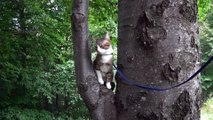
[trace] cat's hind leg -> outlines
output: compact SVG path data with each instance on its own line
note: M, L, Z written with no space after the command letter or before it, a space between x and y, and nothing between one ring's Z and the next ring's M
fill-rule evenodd
M106 78L106 87L109 89L114 89L114 86L112 86L113 75L113 71L111 71L107 73Z
M112 82L107 82L106 85L107 88L110 89L112 88L111 83Z

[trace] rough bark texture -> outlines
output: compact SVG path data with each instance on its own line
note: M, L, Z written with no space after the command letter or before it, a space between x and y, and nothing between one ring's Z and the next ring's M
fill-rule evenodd
M118 53L118 66L128 78L137 82L153 86L165 87L173 85L185 80L197 70L200 66L200 54L198 36L199 32L197 22L197 0L119 0L119 10ZM145 90L128 85L122 82L122 81L118 74L116 77L117 81L116 102L117 106L118 120L199 120L200 116L201 94L200 81L198 76L188 83L178 88L162 92L157 92Z
M74 53L75 67L77 82L78 89L84 101L88 107L93 119L96 120L116 120L116 109L114 103L114 95L112 91L107 89L104 87L99 85L94 71L92 65L91 56L88 38L89 38L88 29L88 6L89 0L74 0L73 6L72 23L73 38L74 48Z

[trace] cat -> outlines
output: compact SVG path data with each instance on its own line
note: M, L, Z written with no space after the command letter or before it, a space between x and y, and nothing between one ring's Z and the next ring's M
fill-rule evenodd
M101 85L104 85L109 89L113 90L115 85L112 81L113 81L113 70L112 66L113 62L113 49L112 47L109 33L107 32L104 38L96 40L96 47L97 55L93 63L95 71L97 75L98 81Z

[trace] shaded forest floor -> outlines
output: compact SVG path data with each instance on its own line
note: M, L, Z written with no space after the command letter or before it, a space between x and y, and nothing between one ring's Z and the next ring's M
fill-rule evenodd
M213 120L213 98L211 98L207 100L203 105L201 112L201 120Z

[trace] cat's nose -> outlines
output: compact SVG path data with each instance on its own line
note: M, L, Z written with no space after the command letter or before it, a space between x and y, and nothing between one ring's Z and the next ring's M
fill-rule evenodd
M108 49L110 46L110 42L108 41L104 41L102 45L105 49Z
M105 45L110 45L110 42L108 40L104 40L103 43Z

